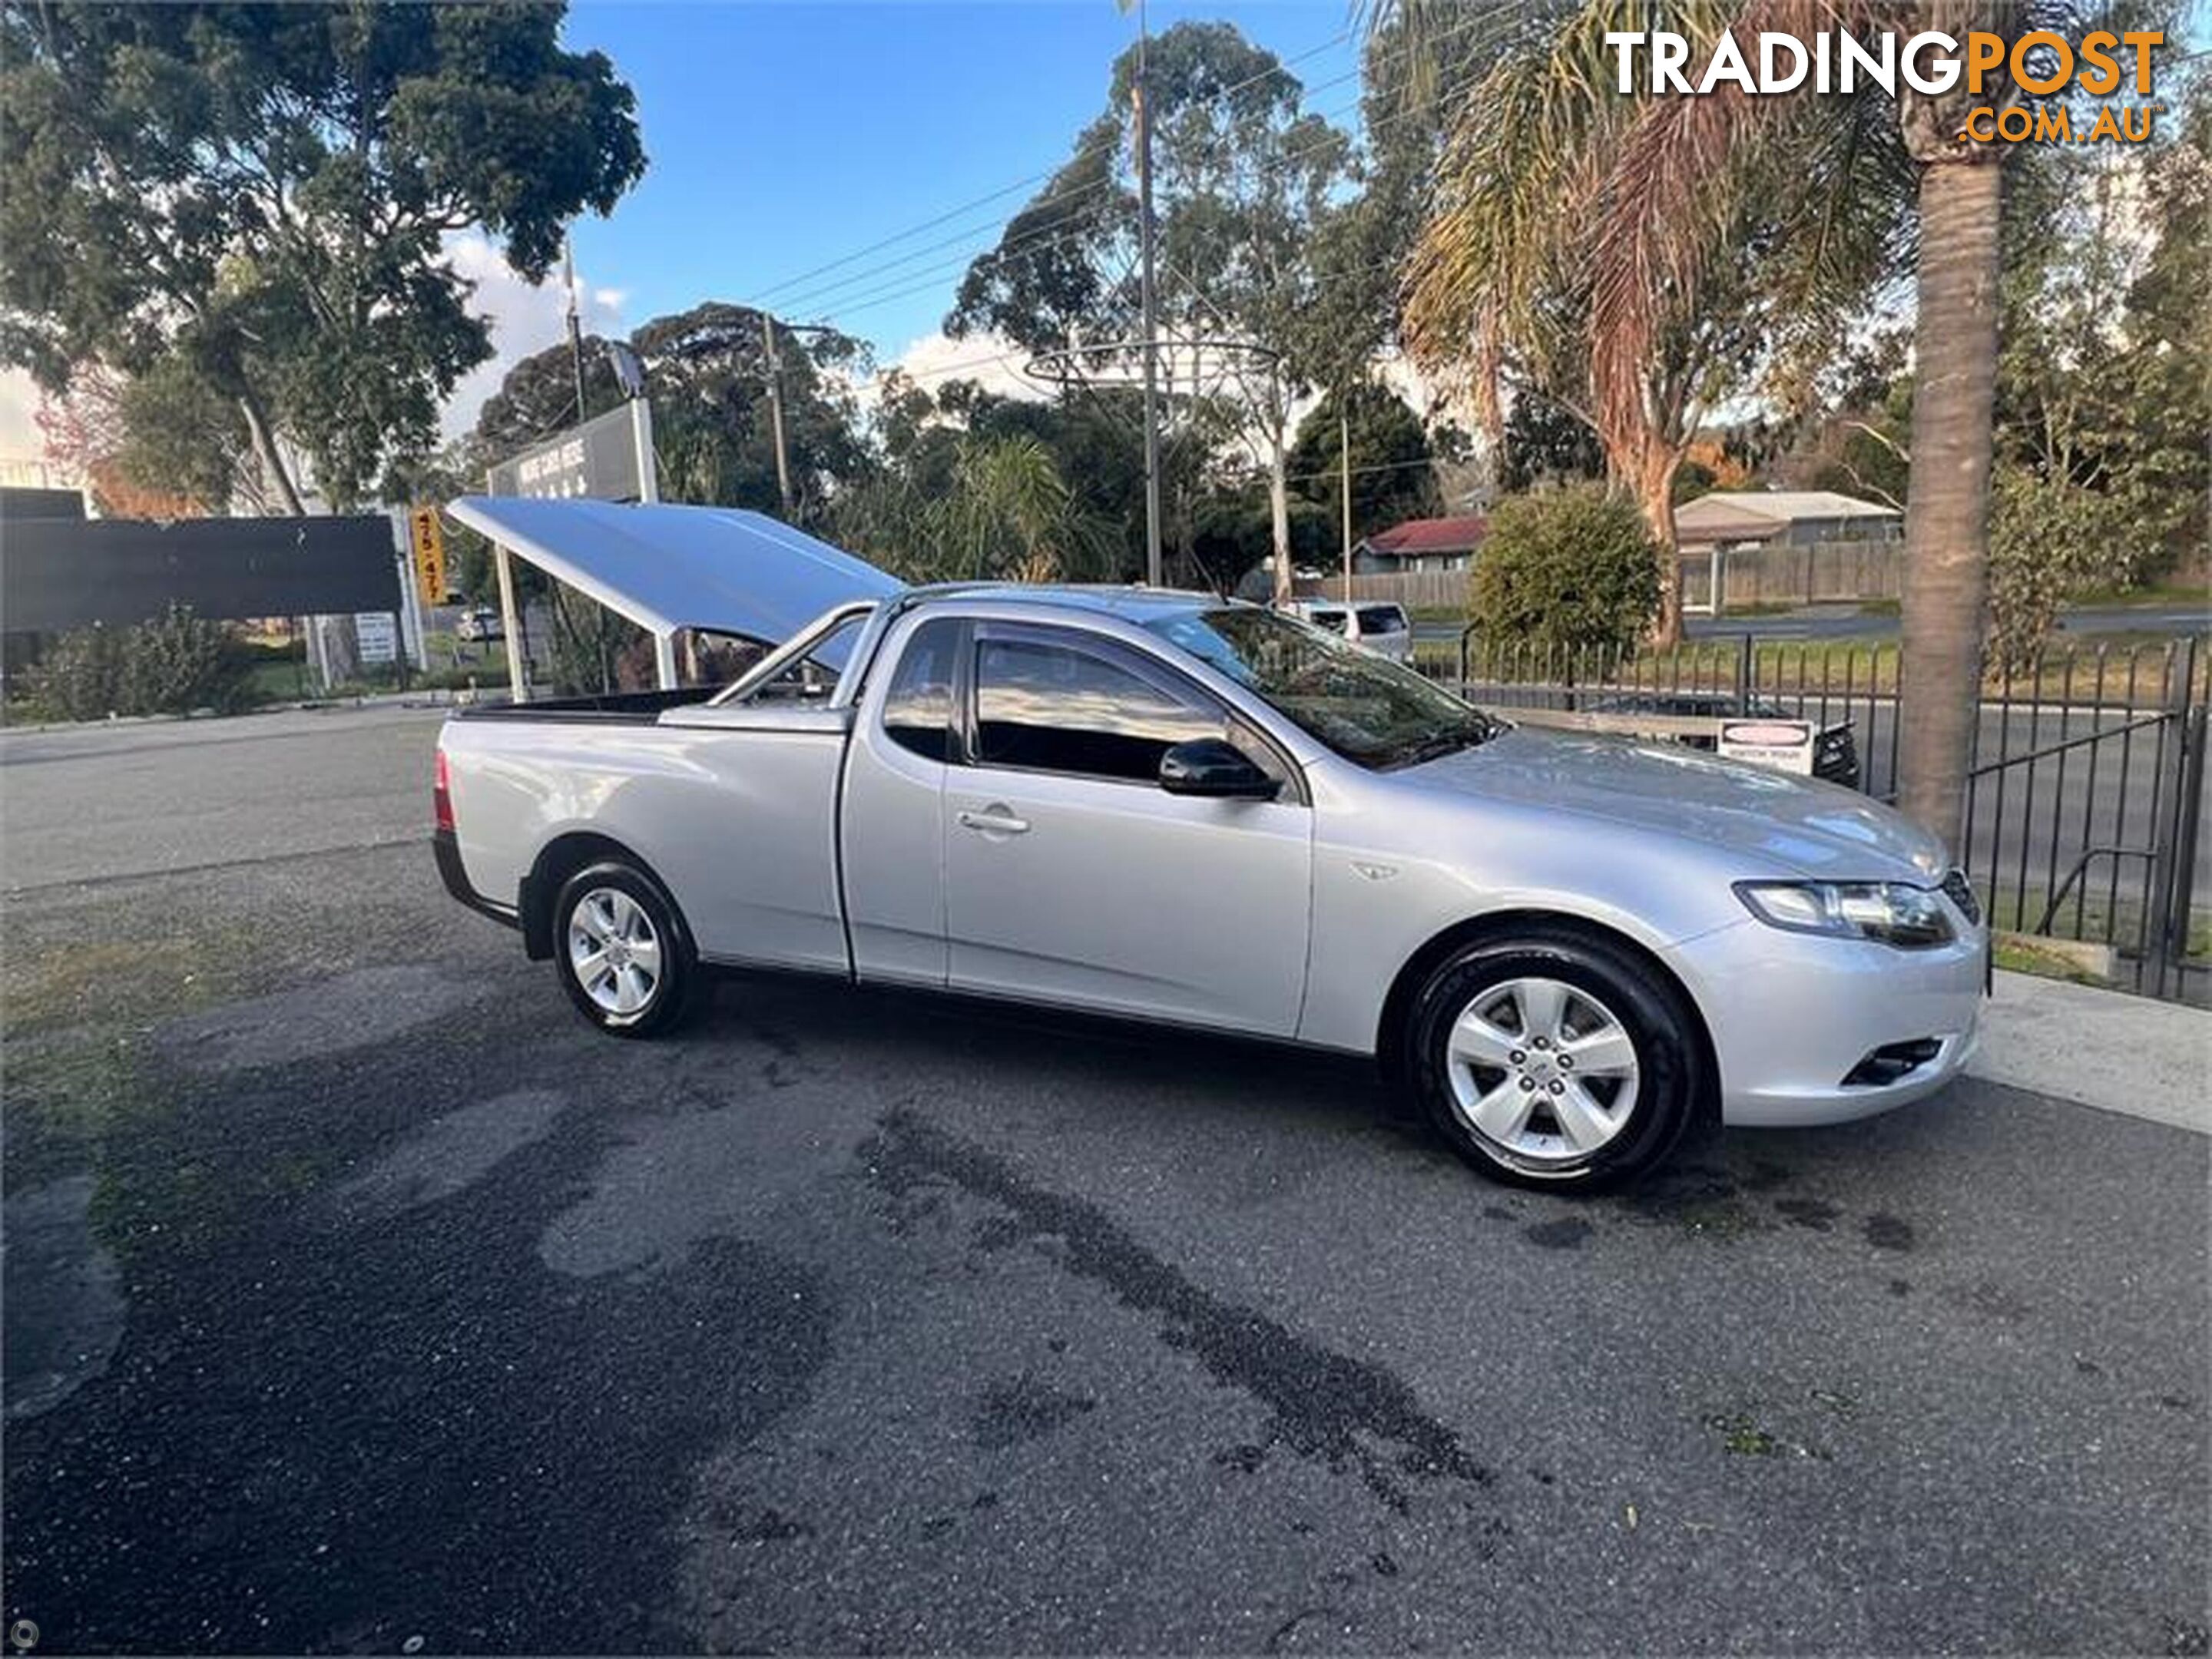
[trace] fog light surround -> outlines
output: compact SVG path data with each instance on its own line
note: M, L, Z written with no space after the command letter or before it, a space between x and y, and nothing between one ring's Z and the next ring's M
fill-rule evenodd
M1936 1058L1942 1048L1942 1040L1934 1036L1885 1044L1869 1052L1841 1079L1844 1087L1882 1087L1899 1082Z

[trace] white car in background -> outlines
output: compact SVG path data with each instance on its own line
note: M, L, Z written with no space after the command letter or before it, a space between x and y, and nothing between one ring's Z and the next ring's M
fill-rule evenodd
M1316 599L1294 600L1279 608L1321 629L1340 635L1395 662L1410 663L1413 653L1413 632L1409 617L1401 605L1384 602L1335 602Z

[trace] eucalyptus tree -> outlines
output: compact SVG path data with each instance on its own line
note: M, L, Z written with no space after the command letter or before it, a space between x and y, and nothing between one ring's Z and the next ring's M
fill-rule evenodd
M1225 22L1182 22L1149 41L1146 76L1152 138L1160 362L1175 380L1182 406L1209 402L1235 410L1234 428L1269 476L1278 585L1287 588L1291 559L1286 466L1294 410L1311 381L1304 325L1328 294L1315 249L1354 174L1351 140L1322 118L1301 112L1303 87L1276 58ZM1133 147L1138 51L1132 46L1113 65L1107 107L1078 135L1073 155L1007 224L997 245L976 258L963 278L945 328L954 335L992 330L1033 352L1073 351L1090 368L1141 363L1138 202Z
M771 374L763 312L725 301L708 301L638 325L627 339L646 368L665 497L675 501L744 507L775 514L782 510L769 406ZM779 321L775 374L782 398L786 447L794 486L794 514L802 524L817 519L836 484L857 475L863 459L852 380L868 362L865 343L836 331L793 329ZM583 408L578 411L576 366L566 343L547 348L514 365L481 410L469 442L478 465L501 459L578 422L614 409L623 400L602 338L592 335L581 342Z
M490 356L487 324L447 255L447 238L469 231L489 237L526 278L541 278L558 255L566 224L586 209L607 213L646 165L629 92L605 56L560 46L561 6L116 5L45 0L0 6L0 357L59 389L86 363L198 380L237 415L264 475L285 508L302 510L290 450L303 457L318 490L341 507L368 498L389 459L434 447L440 407L461 374Z

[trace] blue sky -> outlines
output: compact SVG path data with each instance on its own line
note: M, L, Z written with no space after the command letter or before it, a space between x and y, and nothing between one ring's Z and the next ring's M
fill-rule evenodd
M828 319L874 343L885 362L939 325L967 253L991 244L995 223L1022 204L1026 187L837 270L778 289L790 279L965 202L1060 164L1079 129L1103 107L1110 62L1135 36L1138 19L1106 0L1061 3L637 4L579 3L568 15L568 44L605 50L636 94L650 170L609 221L584 220L574 234L580 277L593 289L619 291L621 318L629 325L711 298L763 302L781 314ZM1354 73L1358 52L1348 0L1239 6L1153 4L1155 32L1188 17L1225 17L1286 59L1313 52L1292 70L1310 88ZM1326 113L1357 106L1356 77L1315 91L1310 106ZM975 234L933 253L915 252L973 226Z

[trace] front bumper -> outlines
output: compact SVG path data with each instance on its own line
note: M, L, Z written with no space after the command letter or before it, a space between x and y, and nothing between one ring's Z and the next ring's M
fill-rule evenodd
M1721 1116L1729 1125L1768 1127L1813 1126L1863 1119L1919 1100L1941 1089L1962 1070L1974 1050L1984 988L1986 930L1970 927L1951 944L1928 951L1905 951L1870 942L1792 933L1747 919L1676 946L1668 956L1700 1006L1711 1036L1719 1073ZM1893 1083L1847 1085L1844 1080L1877 1049L1933 1039L1936 1053Z

